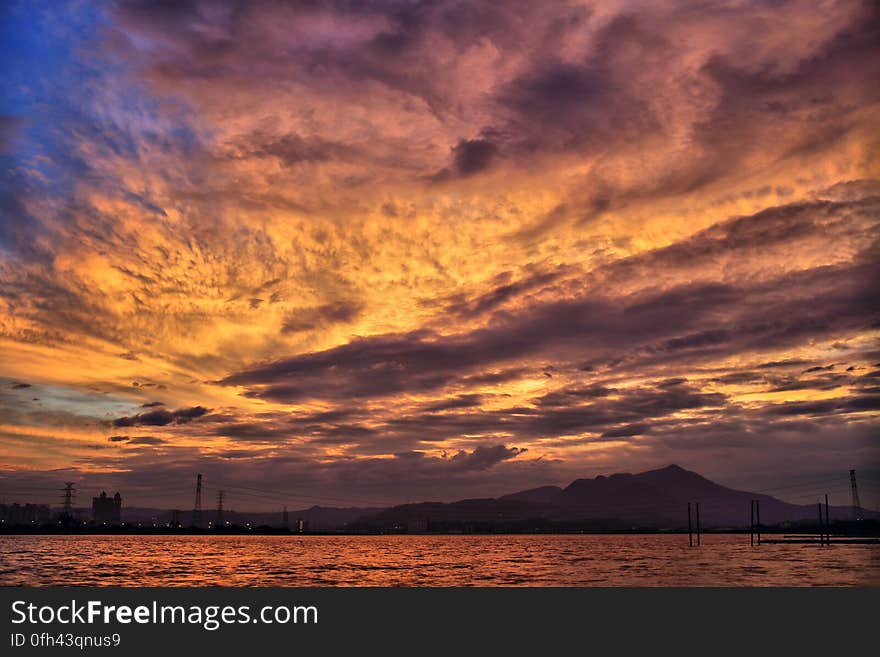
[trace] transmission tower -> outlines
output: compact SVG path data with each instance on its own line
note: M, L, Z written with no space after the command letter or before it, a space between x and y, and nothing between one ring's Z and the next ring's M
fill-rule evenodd
M863 511L860 503L857 486L855 470L850 470L850 478L852 494L852 509L853 519L858 521L863 519Z
M73 482L65 482L65 487L63 490L63 505L64 513L72 516L72 502L76 494L74 489L75 483Z
M224 491L220 490L218 494L216 525L220 528L223 524L223 505Z
M73 521L73 501L76 495L74 482L65 482L65 486L62 490L63 495L62 500L63 508L60 519L63 523L69 523Z
M197 474L197 481L192 522L193 526L198 527L201 525L201 502L202 480L202 474Z

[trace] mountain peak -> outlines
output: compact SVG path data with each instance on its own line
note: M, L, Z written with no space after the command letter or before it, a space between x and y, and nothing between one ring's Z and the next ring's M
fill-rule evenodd
M696 472L687 469L675 464L671 464L664 467L639 473L637 476L643 477L647 476L648 477L660 475L661 476L687 477L703 479L706 478Z
M700 502L703 526L724 527L746 527L749 519L749 502L759 494L725 487L677 464L670 464L653 470L635 473L619 473L575 480L565 487L543 486L492 499L463 501L447 504L435 504L428 509L409 506L395 507L382 512L377 522L386 524L414 522L430 514L431 521L446 527L466 527L474 523L499 524L507 523L519 527L532 527L556 523L561 527L585 526L614 528L627 527L656 527L673 528L686 526L688 503ZM761 496L761 515L770 523L811 518L815 508L789 504L768 496Z

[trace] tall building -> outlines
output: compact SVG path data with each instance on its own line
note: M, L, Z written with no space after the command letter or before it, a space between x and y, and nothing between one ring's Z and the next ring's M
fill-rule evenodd
M107 496L106 492L102 491L99 497L93 497L92 512L93 521L97 524L117 524L121 522L121 507L122 501L120 493L118 491L112 498Z

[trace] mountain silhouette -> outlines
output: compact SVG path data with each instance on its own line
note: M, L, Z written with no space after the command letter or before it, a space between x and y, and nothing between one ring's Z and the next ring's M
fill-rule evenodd
M702 527L747 527L750 522L750 500L760 500L761 524L775 524L789 521L816 520L818 513L816 505L799 505L787 503L770 496L728 488L676 465L635 474L623 473L576 480L565 487L547 486L521 491L495 498L468 499L450 503L428 502L391 507L365 520L367 526L419 526L425 523L451 525L515 523L532 522L577 523L606 528L677 528L687 525L687 504L699 502ZM832 518L849 519L850 507L830 507Z

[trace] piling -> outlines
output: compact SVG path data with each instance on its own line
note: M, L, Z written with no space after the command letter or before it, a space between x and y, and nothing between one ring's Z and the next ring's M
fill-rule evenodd
M829 506L828 495L826 492L825 497L825 511L826 529L826 533L827 543L830 547L831 542L830 529L830 523Z
M754 547L755 540L754 542L755 520L755 500L750 500L750 545Z
M757 544L761 546L761 532L760 509L760 500L755 500L756 527L757 539Z
M693 547L692 523L691 508L691 504L689 501L687 504L688 524L689 546Z

